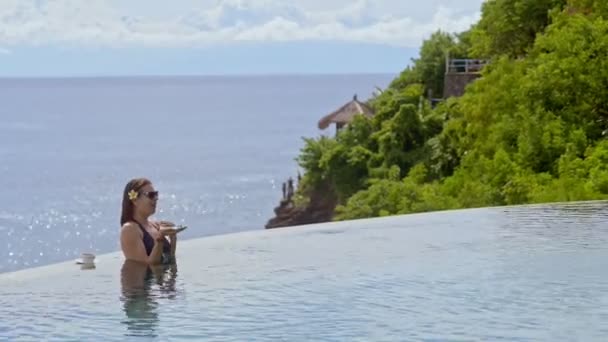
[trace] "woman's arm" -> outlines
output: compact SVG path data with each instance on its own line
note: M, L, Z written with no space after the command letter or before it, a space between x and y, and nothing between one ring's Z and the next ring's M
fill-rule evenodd
M177 234L173 233L167 233L169 234L165 234L169 237L169 241L171 245L170 256L173 261L175 259L175 255L177 242ZM160 228L164 226L169 227L176 227L175 223L168 221L159 221L154 223L157 229L160 231Z
M123 253L126 259L153 265L161 263L161 259L164 240L160 241L156 240L150 255L147 255L143 242L140 229L134 223L127 223L122 227L120 240Z
M177 241L177 234L173 234L169 236L171 245L171 257L174 261L175 258L175 256Z
M163 247L165 240L163 236L162 235L158 237L160 238L155 239L155 243L153 248L148 259L148 263L152 265L154 265L162 263L162 259Z

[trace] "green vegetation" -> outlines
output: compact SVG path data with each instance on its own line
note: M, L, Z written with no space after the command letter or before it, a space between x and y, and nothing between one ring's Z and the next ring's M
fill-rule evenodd
M608 199L608 140L604 139L608 124L608 22L608 3L604 0L490 0L483 5L481 20L467 32L452 34L437 32L422 44L419 57L379 95L368 101L377 114L372 118L358 117L334 138L307 139L297 160L305 172L298 196L305 196L313 189L328 184L339 200L335 219L351 219L447 209L561 201ZM429 93L439 96L442 92L446 53L457 58L477 57L491 60L491 64L484 68L481 78L470 84L462 97L448 99L432 109L427 97Z

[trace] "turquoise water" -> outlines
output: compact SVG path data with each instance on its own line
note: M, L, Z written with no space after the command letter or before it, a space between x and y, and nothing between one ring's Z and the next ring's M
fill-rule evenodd
M84 269L72 262L9 273L0 274L0 339L115 341L129 340L292 341L604 341L608 333L608 202L579 203L466 210L334 223L265 231L253 231L184 241L180 246L177 266L146 275L146 269L124 262L120 253L99 256L95 269Z

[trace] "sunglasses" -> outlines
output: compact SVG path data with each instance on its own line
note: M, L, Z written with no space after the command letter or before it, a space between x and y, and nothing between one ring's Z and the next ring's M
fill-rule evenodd
M157 191L145 191L147 192L142 192L141 194L152 200L154 200L158 199L159 195L159 192Z

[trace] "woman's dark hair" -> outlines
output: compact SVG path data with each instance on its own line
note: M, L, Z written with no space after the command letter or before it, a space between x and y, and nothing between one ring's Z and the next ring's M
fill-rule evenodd
M133 221L134 207L133 201L129 197L129 192L132 190L138 193L140 189L145 186L151 184L151 181L145 178L136 178L129 181L126 185L123 192L122 206L121 221L121 226L125 224L126 222Z

